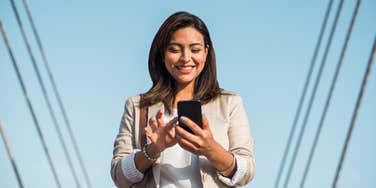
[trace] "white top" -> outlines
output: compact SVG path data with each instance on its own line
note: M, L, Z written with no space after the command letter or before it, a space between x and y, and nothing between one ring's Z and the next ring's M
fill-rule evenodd
M163 164L158 164L160 167L160 186L166 188L176 188L180 187L184 188L197 187L197 188L202 187L200 172L198 165L198 156L182 148L177 144L173 146L164 150L162 157ZM165 111L164 121L168 122L176 116L177 116L177 112L175 108L171 116L169 116Z
M183 149L177 144L169 148L165 149L161 155L163 163L159 164L160 170L160 188L195 187L202 187L202 184L200 175L200 171L198 163L198 156L190 152ZM121 162L121 166L124 176L131 181L135 183L140 182L143 178L143 174L137 170L134 160L135 154L141 150L135 149L131 154L123 158ZM218 173L219 179L224 183L229 186L233 186L244 177L247 168L247 164L246 159L234 154L237 165L237 170L231 179L225 177ZM172 115L170 116L165 112L164 118L165 122L167 122L177 115L175 108Z

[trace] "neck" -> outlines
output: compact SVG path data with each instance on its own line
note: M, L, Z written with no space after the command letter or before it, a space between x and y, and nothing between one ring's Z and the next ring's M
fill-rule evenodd
M194 82L190 82L192 83L184 84L177 84L177 92L175 97L175 101L173 105L173 108L177 108L177 103L178 101L187 100L191 100L193 99L194 91Z

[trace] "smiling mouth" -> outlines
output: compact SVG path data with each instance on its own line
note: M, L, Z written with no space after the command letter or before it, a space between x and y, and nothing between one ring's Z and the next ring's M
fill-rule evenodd
M175 67L178 71L180 74L185 75L191 74L195 69L196 67L196 65L176 65Z
M179 70L190 70L194 68L195 67L197 66L193 65L190 65L188 66L185 65L181 66L175 66L175 68L177 68Z

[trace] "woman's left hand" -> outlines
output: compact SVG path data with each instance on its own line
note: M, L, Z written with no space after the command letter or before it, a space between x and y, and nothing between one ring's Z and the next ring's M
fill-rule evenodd
M181 122L182 122L194 132L194 134L192 134L188 132L179 126L176 126L176 132L178 143L181 147L195 154L199 155L203 155L209 158L211 155L215 154L216 148L221 147L214 139L211 130L210 130L207 118L203 115L202 116L202 128L201 128L195 123L193 121L186 117L181 117Z
M197 155L204 155L222 175L231 178L237 169L234 156L229 152L224 149L218 142L216 142L209 127L208 121L206 117L202 114L202 129L195 123L191 120L185 117L180 120L195 133L193 135L177 125L175 131L178 143L181 147Z

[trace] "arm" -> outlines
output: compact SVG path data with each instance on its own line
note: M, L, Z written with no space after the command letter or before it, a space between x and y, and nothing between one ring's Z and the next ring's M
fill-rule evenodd
M253 149L254 142L251 135L249 123L245 109L243 104L242 99L239 95L234 95L236 96L230 97L230 109L229 114L230 112L229 118L230 117L229 121L230 125L228 132L229 142L229 150L238 157L241 158L242 163L246 164L247 168L243 170L245 170L244 176L234 185L239 186L246 184L253 179L255 172L255 168L256 168Z
M119 133L115 139L114 148L114 156L111 165L111 173L113 180L118 187L129 187L133 184L139 182L143 179L143 173L153 165L154 161L147 159L142 151L134 150L135 146L135 134L133 131L133 126L135 126L135 105L133 100L129 99L126 104L120 127ZM177 120L176 118L165 124L163 120L163 110L160 110L156 116L150 119L149 123L151 130L145 128L146 135L152 142L146 147L146 152L150 156L157 156L166 148L176 144L174 132L172 130L173 125Z
M135 143L134 142L134 137L133 128L135 121L135 110L134 104L131 98L126 101L124 112L121 121L118 135L117 135L114 143L113 152L113 157L111 163L111 175L114 182L118 187L129 187L134 183L124 176L122 169L122 159L128 157L131 153L134 148Z

